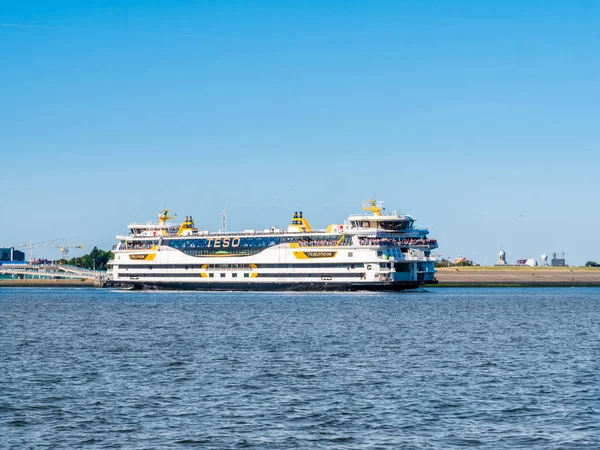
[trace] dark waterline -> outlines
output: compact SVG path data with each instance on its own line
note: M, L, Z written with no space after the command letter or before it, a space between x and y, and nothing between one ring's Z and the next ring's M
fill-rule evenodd
M154 292L125 292L91 289L20 289L0 288L0 448L113 448L136 449L163 448L329 448L342 449L387 448L600 449L600 288L430 289L422 292L337 294Z

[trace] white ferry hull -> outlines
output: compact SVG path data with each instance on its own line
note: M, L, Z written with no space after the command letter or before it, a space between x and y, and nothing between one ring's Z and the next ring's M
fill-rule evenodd
M142 290L183 290L206 291L293 291L301 292L312 291L401 291L419 288L424 283L418 282L377 282L371 283L367 282L357 283L339 282L335 283L279 282L268 283L264 282L149 282L137 283L134 282L125 284L131 286L135 289Z

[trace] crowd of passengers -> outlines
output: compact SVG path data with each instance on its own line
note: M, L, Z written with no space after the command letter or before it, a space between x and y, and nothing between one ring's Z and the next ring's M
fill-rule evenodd
M137 249L150 249L153 245L157 245L156 244L144 242L128 242L126 247L128 250ZM122 244L121 249L125 248Z
M310 240L308 239L297 239L297 243L301 246L336 246L338 241L337 240L321 239Z
M388 246L434 246L438 243L435 239L415 238L396 239L388 238L364 238L359 238L360 245Z

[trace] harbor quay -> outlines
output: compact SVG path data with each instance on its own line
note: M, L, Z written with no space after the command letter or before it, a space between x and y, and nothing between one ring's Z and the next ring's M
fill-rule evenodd
M574 286L600 286L600 268L594 267L524 267L510 266L506 267L490 266L465 266L463 267L437 267L436 277L439 287L487 287L535 286L540 287L544 286L555 287L563 286L567 287Z
M91 279L56 279L42 278L38 279L25 278L21 279L0 279L0 287L56 287L60 288L71 287L101 287L104 286Z

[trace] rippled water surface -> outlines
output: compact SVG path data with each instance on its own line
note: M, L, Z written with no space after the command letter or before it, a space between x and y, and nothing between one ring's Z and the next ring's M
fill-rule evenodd
M423 292L370 294L206 293L182 292L154 293L83 289L22 289L0 288L0 449L45 448L113 448L136 449L173 448L303 448L312 449L481 448L600 449L600 289L431 289Z

